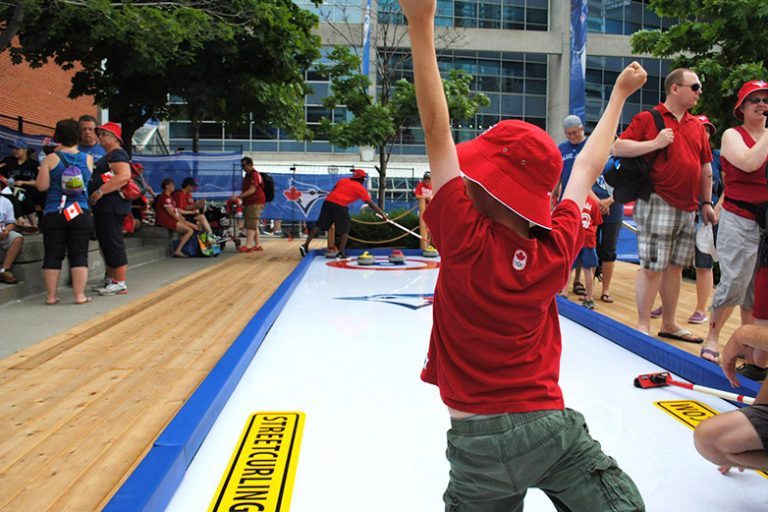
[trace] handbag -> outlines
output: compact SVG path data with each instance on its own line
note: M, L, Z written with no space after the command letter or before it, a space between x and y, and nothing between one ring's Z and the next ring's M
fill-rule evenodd
M141 190L133 179L129 179L128 181L119 191L120 196L127 200L132 201L138 199L142 194Z
M648 200L653 190L653 184L650 178L653 163L662 149L653 153L647 160L645 155L633 158L616 159L614 167L606 172L604 176L605 180L613 189L614 200L619 203L628 203L639 199ZM664 121L660 112L654 108L649 110L653 116L658 132L664 129ZM666 153L666 148L662 150Z

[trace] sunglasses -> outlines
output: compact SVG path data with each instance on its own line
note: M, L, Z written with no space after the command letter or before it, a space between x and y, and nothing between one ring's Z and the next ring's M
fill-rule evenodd
M678 86L685 87L690 87L690 89L694 92L699 91L702 87L703 86L699 83L696 83L692 84L677 84Z
M747 100L750 104L756 105L760 103L768 104L768 97L759 98L755 97L756 98L751 98Z

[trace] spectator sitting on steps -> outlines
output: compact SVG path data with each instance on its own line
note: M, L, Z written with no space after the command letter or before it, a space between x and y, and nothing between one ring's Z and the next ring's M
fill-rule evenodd
M5 256L0 269L0 282L8 284L16 284L18 281L10 271L11 267L21 251L23 246L23 236L14 230L16 222L13 205L9 199L2 193L7 183L4 177L0 176L0 246L5 252Z
M208 221L203 213L205 208L205 200L199 200L195 201L192 196L192 192L197 189L198 185L194 178L186 177L182 182L180 189L173 191L172 197L180 215L188 222L196 224L197 230L211 234L212 230Z
M183 248L194 234L196 225L184 219L179 213L172 197L172 193L174 189L174 181L170 178L166 178L161 182L162 192L157 198L155 205L156 209L155 218L156 224L181 235L179 242L172 256L183 258L188 256L183 253Z

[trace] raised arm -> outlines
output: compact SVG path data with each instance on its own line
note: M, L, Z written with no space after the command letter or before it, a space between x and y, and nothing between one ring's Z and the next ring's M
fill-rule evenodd
M572 173L562 199L570 199L582 206L592 186L600 175L609 156L611 146L616 133L621 112L627 98L645 83L647 76L645 71L639 63L633 62L622 71L617 80L605 111L584 147L575 160Z
M434 20L437 0L398 0L407 19L412 47L415 86L418 110L424 132L432 179L434 194L446 183L461 174L454 141L452 137L449 111L438 66L434 42Z

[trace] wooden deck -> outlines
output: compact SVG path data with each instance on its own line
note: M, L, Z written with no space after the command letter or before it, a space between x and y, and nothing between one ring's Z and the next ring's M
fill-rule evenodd
M0 511L85 511L101 509L145 455L155 439L264 302L295 267L299 260L298 241L268 240L263 253L239 255L201 271L97 319L78 326L0 361ZM619 263L613 289L616 304L597 303L599 311L634 326L634 266ZM694 290L693 283L684 283L679 316L684 319L691 312ZM698 345L680 344L682 349L697 353ZM691 330L703 336L706 326L691 326Z

